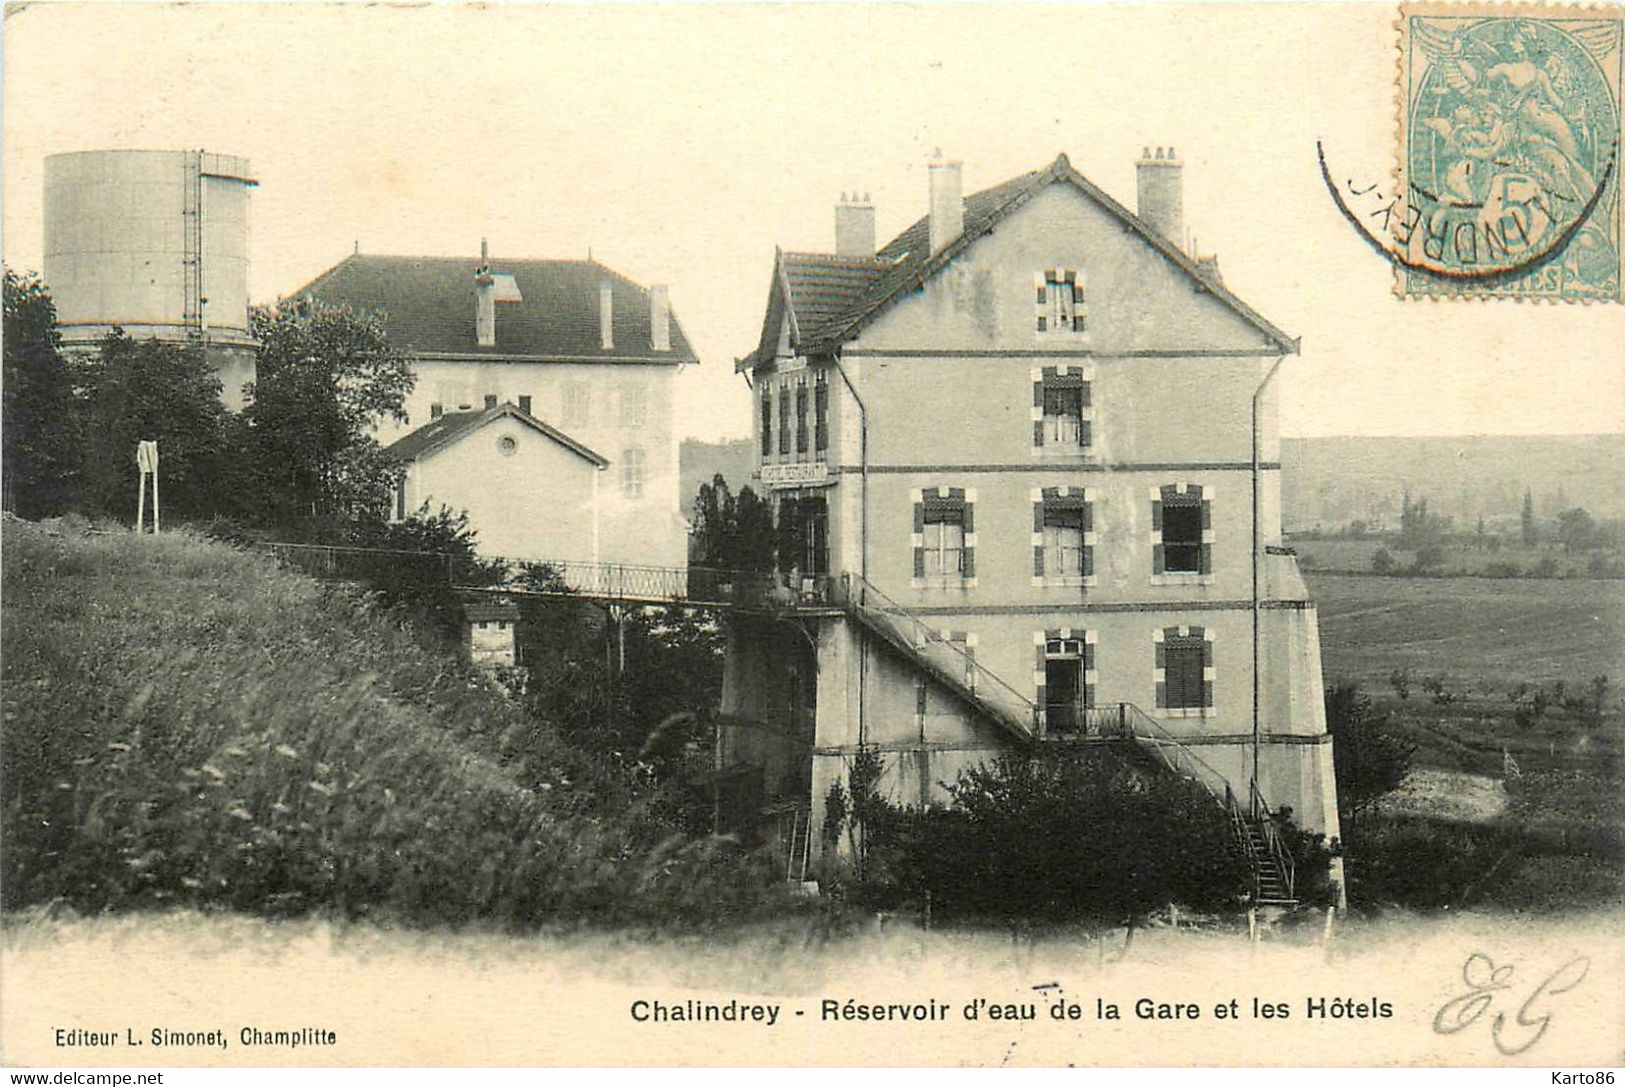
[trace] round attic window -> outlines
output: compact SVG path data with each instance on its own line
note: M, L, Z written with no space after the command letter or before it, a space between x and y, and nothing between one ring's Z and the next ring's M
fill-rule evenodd
M500 453L504 456L511 456L515 454L517 450L517 441L511 436L504 436L499 439L497 444Z

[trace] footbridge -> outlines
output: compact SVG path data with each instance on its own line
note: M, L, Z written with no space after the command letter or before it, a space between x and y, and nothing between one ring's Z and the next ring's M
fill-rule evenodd
M789 577L778 573L697 566L671 567L562 559L509 559L495 565L509 573L502 585L460 584L458 560L445 554L318 545L262 544L282 561L321 577L362 578L384 565L409 568L470 598L548 598L617 606L681 606L781 618L843 617L855 622L934 679L981 716L998 726L1018 748L1031 751L1067 744L1128 743L1160 769L1199 785L1223 810L1233 830L1234 846L1251 868L1254 902L1290 904L1295 898L1293 860L1278 831L1277 820L1254 785L1243 803L1226 777L1134 703L1122 702L1068 708L1067 714L1051 714L861 576L852 574Z

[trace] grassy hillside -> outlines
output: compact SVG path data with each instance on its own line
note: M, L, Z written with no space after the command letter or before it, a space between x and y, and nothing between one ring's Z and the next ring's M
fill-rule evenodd
M371 600L280 569L262 557L189 536L92 535L10 521L5 527L3 553L5 851L0 886L7 909L59 899L89 910L168 904L214 905L268 913L332 910L419 922L482 920L521 927L569 917L606 922L723 920L776 901L765 860L742 855L726 841L684 838L662 815L663 796L614 764L573 749L461 664L427 647Z

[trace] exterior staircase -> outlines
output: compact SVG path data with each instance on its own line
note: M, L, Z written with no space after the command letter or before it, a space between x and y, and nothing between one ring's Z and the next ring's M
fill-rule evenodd
M1024 746L1032 744L1037 736L1038 707L959 647L857 574L843 574L832 590L833 600L847 615L888 644L991 721L1003 728Z
M946 641L928 625L858 575L843 574L832 595L846 613L1030 749L1045 741L1063 742L1067 739L1128 741L1157 768L1195 782L1221 807L1232 829L1232 847L1246 862L1251 878L1251 903L1256 906L1287 908L1296 905L1294 864L1273 814L1254 784L1246 808L1237 800L1231 782L1138 706L1127 702L1085 709L1075 732L1061 736L1046 735L1038 707L952 642Z

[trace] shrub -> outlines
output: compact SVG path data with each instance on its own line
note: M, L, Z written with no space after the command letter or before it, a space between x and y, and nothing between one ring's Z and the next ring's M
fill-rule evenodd
M1460 903L1481 887L1517 846L1514 833L1496 824L1446 823L1423 818L1387 816L1365 822L1348 841L1346 867L1350 898L1364 903L1391 903L1414 908L1437 908Z
M1352 826L1361 814L1385 794L1398 787L1408 773L1417 745L1399 733L1388 713L1377 711L1354 683L1339 683L1325 691L1325 713L1334 746L1334 766L1339 807L1344 819Z
M1397 566L1397 562L1392 554L1384 547L1379 547L1373 556L1371 565L1374 573L1385 576L1391 574Z
M1132 923L1171 901L1200 910L1233 906L1246 892L1246 867L1234 850L1226 814L1210 795L1189 780L1137 766L1110 752L1094 751L1030 757L1012 755L963 771L951 789L952 809L902 809L881 800L861 779L849 781L852 815L861 829L865 857L856 896L870 904L894 906L930 894L934 910L948 915Z

